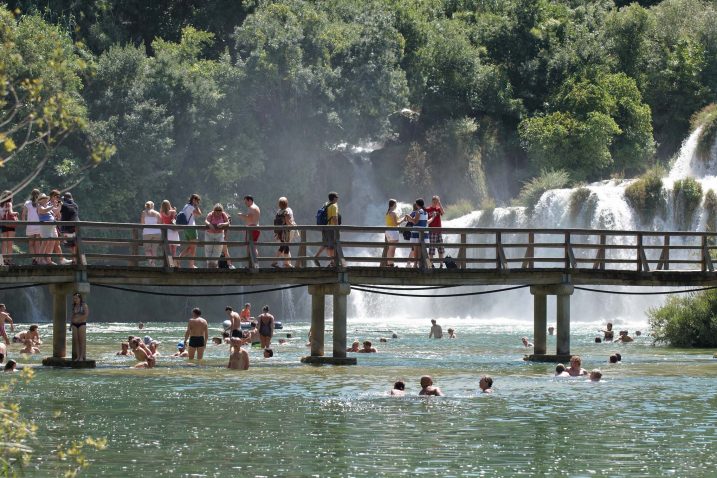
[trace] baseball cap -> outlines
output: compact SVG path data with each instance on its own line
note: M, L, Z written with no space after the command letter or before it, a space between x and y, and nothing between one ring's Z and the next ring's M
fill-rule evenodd
M179 341L177 344L177 347L178 349L185 348L185 345L183 341Z

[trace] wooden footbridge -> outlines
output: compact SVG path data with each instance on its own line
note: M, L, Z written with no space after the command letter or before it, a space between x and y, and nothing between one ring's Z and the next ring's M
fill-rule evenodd
M236 269L211 268L213 258L197 252L193 257L178 257L172 254L175 245L182 251L188 243L169 241L169 228L182 232L191 229L206 230L204 226L151 226L162 231L160 236L143 237L144 225L91 222L62 223L63 226L75 226L74 248L70 249L67 238L37 239L24 236L25 226L38 223L0 222L17 227L13 253L1 258L12 265L0 266L0 288L39 284L49 286L53 297L53 355L46 363L54 365L66 363L67 298L75 289L88 295L93 285L166 285L187 287L222 285L306 285L312 298L311 325L311 354L302 360L309 363L356 363L346 353L347 298L353 285L412 286L451 286L504 285L529 286L534 299L534 360L564 360L570 353L570 298L576 285L635 286L715 286L717 282L714 263L717 233L589 230L585 229L542 229L446 228L442 230L447 255L451 256L453 268L441 268L440 262L431 263L427 230L418 230L423 247L417 247L417 257L409 258L409 253L415 245L403 240L395 244L395 259L390 259L389 244L385 242L383 227L335 226L293 226L229 227L225 241ZM547 354L547 295L555 295L557 299L557 342L555 354ZM333 301L333 348L331 357L324 354L325 296L331 296ZM322 231L331 231L335 238L335 256L333 260L322 255L318 264L314 255L322 245ZM62 254L29 253L48 241L61 243ZM288 267L282 268L283 259L275 257L277 248L288 245L293 256ZM283 243L276 239L276 230L291 231L292 242ZM34 265L33 261L43 262L48 257L55 263L72 261L67 265ZM196 243L198 251L217 242L201 240ZM258 242L253 240L251 230L261 231ZM189 260L194 260L199 268L187 268ZM394 228L402 233L412 229ZM387 266L390 260L398 266Z

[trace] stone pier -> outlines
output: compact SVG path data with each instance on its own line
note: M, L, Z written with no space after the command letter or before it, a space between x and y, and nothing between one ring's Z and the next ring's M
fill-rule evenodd
M530 286L530 291L534 298L534 353L524 356L524 360L542 362L568 362L571 355L570 350L570 297L575 289L571 283L560 283L562 284L538 285ZM555 295L557 304L556 319L556 351L553 355L547 353L547 295Z
M77 291L83 294L83 298L86 300L90 290L89 283L84 282L74 284L70 283L62 284L54 284L50 285L50 290L52 298L53 339L52 337L53 351L52 356L44 358L42 362L43 366L81 368L95 368L96 364L94 360L75 361L67 358L67 348L66 343L67 339L68 317L68 302L74 292ZM76 356L76 351L73 346L73 360Z
M300 362L311 364L356 365L356 357L346 357L347 305L347 297L350 293L350 286L347 282L337 284L317 284L308 286L308 291L311 296L312 304L311 331L310 344L311 355L302 358ZM324 356L325 327L325 300L327 295L333 296L333 344L331 357Z

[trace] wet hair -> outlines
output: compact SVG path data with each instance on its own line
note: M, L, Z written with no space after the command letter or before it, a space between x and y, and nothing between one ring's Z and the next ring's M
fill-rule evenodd
M397 201L394 199L389 199L388 204L388 208L386 214L389 214L391 210L391 208L395 207L397 205Z
M594 340L595 343L602 343L602 339L601 338L596 336Z
M198 316L202 315L201 314L201 310L200 309L195 307L195 308L192 309L192 313Z
M334 201L332 200L338 199L339 196L337 192L336 192L333 191L328 193L328 197L329 201Z
M562 363L558 363L560 364L557 364L556 369L555 368L556 373L562 373L566 371L566 367Z
M582 360L581 356L577 355L572 355L570 359L571 364L573 361L577 361L581 363L579 364L582 364Z
M613 325L611 322L608 322L607 324L607 328L610 329L612 329Z
M12 360L8 360L7 364L5 366L4 370L10 370L14 369L17 364L17 362L16 361L11 359Z
M252 195L246 195L242 198L245 200L248 200L254 202L254 199Z
M493 385L493 380L491 376L487 375L486 375L482 377L483 380L484 378L488 386L488 388L491 388Z
M286 209L288 206L288 199L285 197L280 197L278 201L278 204L281 209Z
M436 323L436 319L431 319L431 323L435 324Z
M269 307L270 306L267 305L263 306L262 310L265 312L268 312L269 311Z
M122 348L127 347L129 347L129 343L127 342L122 342L121 345Z
M192 203L194 200L201 201L201 198L198 194L194 193L196 194L192 194L189 198L188 203Z
M225 311L233 311L233 308L230 306L226 306L225 309Z
M401 390L401 391L405 390L405 384L403 381L399 380L395 382L393 386L393 389L397 390Z
M140 338L136 337L134 337L130 342L130 346L139 347L139 346L141 342Z
M420 207L418 208L423 208L425 204L423 198L417 198L415 201L415 203Z
M367 340L363 342L363 345L366 346L368 345L370 347L372 345L371 341L370 341Z
M34 331L38 329L39 327L38 325L34 324L29 327L29 331Z
M618 357L614 354L609 357L609 363L617 363L618 361Z
M592 380L593 376L598 379L601 379L602 377L602 372L598 369L592 369L589 375Z
M269 358L273 357L274 355L274 353L272 349L270 348L266 348L265 350L264 348L264 353L268 354Z
M619 363L621 360L621 354L616 352L614 355L617 357Z
M222 335L223 338L228 338L230 336L229 332L223 332Z
M221 344L223 341L224 340L220 337L214 337L213 336L212 341L217 344Z

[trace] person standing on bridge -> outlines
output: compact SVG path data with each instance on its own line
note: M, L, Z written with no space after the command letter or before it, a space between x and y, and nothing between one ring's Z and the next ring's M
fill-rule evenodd
M427 230L428 224L428 214L424 208L425 204L423 198L419 198L415 200L416 209L414 218L406 217L407 221L412 219L414 223L413 229L411 232L411 238L410 242L415 245L413 247L414 263L416 268L421 267L422 255L420 249L426 246L420 242L427 242L429 238L427 233L424 232L423 241L421 241L421 235L419 229Z
M217 203L205 219L205 223L208 229L205 233L205 241L212 243L205 246L205 255L208 259L208 267L213 268L218 268L218 259L222 253L224 238L224 232L229 226L229 216L224 212L223 207L220 203Z
M253 196L247 194L244 198L244 202L247 207L247 213L238 213L239 218L243 220L247 226L258 226L259 224L261 211L259 207L255 204ZM257 229L251 229L247 231L246 238L247 242L249 242L250 233L254 244L253 249L255 259L258 257L258 248L256 244L260 237L260 231ZM251 245L248 245L247 254L251 258ZM259 267L256 264L252 265L250 259L250 267Z
M160 211L161 223L167 225L171 225L175 224L177 212L175 208L173 208L170 201L165 199L161 202ZM171 242L169 246L170 252L173 258L177 255L178 244L179 240L179 233L173 229L167 229L167 239Z
M159 244L157 241L161 241L161 229L154 227L146 227L142 229L142 234L144 250L146 256L149 257L148 262L149 266L155 266L155 257L157 256L159 249ZM147 201L141 214L140 219L140 224L151 225L156 225L161 223L161 214L155 210L153 201Z
M39 218L37 209L39 205L38 200L41 193L38 189L33 189L28 200L24 203L21 215L21 220L29 222L39 222ZM26 234L29 240L28 243L28 250L30 254L38 254L42 253L39 246L40 242L37 240L40 236L40 225L35 224L26 226ZM40 263L38 257L33 257L32 264L36 264Z
M429 247L429 256L432 263L437 248L440 264L440 268L443 268L444 264L443 260L445 252L441 230L441 217L445 212L438 195L432 196L432 205L425 209L429 216L428 226L430 231L429 236L429 241L431 244Z
M60 208L60 222L75 222L79 221L79 208L76 202L74 202L71 192L65 192L63 196L62 204ZM65 237L65 244L69 247L73 257L76 255L76 226L64 225L60 225L60 231L64 239Z
M339 196L338 193L333 191L328 194L328 201L322 208L325 212L325 218L321 218L323 225L323 220L325 219L325 225L330 226L336 226L340 225L339 205L338 207ZM328 267L333 267L335 255L336 231L332 229L322 229L322 240L323 244L317 252L314 257L317 258L325 251L332 260ZM314 262L317 267L321 266L321 262L314 258Z
M433 338L438 339L442 338L442 329L440 325L438 325L435 319L431 320L432 325L429 334L429 338Z
M185 333L184 342L188 347L189 359L193 360L196 352L198 360L202 360L205 348L208 342L208 325L206 320L201 317L201 310L195 307L192 311L192 317L189 319L187 329Z
M400 236L398 230L385 230L385 240L388 244L386 251L386 260L385 265L389 267L396 267L394 260L396 248L396 244L399 242ZM405 218L400 219L396 211L397 207L397 201L394 199L389 199L387 213L386 211L385 218L386 226L392 228L398 227L401 223L405 222Z
M275 257L279 258L283 258L283 267L288 268L292 268L289 244L291 242L292 230L286 229L276 229L274 232L275 238L283 244L279 248ZM289 206L287 197L279 197L278 204L279 209L275 215L274 225L281 226L295 226L293 211ZM272 267L279 267L277 261L273 261Z
M202 213L199 207L201 200L200 196L197 194L192 194L180 214L183 214L186 225L192 226L196 226L195 218L203 214ZM196 243L198 239L198 233L196 229L186 229L183 233L184 240L188 242L187 247L181 252L179 257L192 257L196 256ZM195 260L190 258L188 266L190 268L196 268Z

